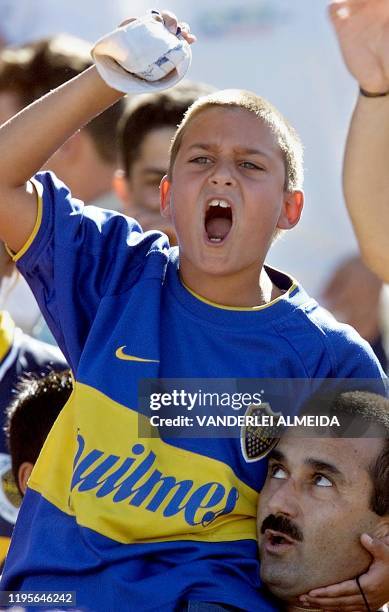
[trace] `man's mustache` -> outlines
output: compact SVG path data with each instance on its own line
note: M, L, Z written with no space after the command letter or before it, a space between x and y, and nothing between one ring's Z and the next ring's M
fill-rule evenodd
M297 541L303 541L303 536L302 532L298 526L294 524L291 520L284 516L280 515L276 515L270 514L264 520L261 526L261 532L262 534L268 529L282 533L288 536Z

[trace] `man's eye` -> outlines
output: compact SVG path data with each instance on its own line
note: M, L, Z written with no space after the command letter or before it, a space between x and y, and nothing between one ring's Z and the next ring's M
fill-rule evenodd
M328 478L321 474L316 474L314 477L314 483L316 486L325 487L331 487L334 485L333 484Z
M200 156L190 160L191 163L204 164L206 164L210 162L210 158L204 156Z
M276 465L271 467L270 474L272 478L281 479L285 479L287 478L287 474L284 468L280 466Z

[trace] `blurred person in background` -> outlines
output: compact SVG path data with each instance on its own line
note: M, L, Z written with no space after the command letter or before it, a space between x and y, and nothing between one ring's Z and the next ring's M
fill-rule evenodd
M26 106L54 88L74 77L91 65L89 44L83 40L73 37L62 35L39 41L16 49L5 49L0 52L0 125ZM112 190L112 182L116 165L116 128L125 104L120 101L73 136L55 153L44 167L53 171L70 186L73 194L87 203L110 209L119 209L120 205ZM34 297L25 282L13 267L3 246L0 245L1 258L7 259L8 272L0 288L0 307L8 310L12 315L16 324L26 332L48 342L53 342L52 336L42 318Z
M115 174L114 185L116 192L122 203L123 211L138 221L144 230L160 230L168 234L171 245L177 243L175 234L171 222L160 215L160 200L159 187L162 179L168 172L171 142L178 126L189 106L201 96L208 94L215 90L211 86L195 82L185 81L167 92L144 95L130 100L119 124L118 137L118 145L120 169Z
M50 371L51 369L62 370L67 367L66 361L58 348L35 339L23 333L15 324L7 311L0 310L0 566L4 560L8 549L11 534L17 515L18 497L11 474L11 464L4 433L4 426L6 414L6 410L13 398L16 385L22 375L31 372L41 373Z
M15 396L7 411L7 421L5 427L11 460L13 477L21 496L24 496L29 477L49 432L63 407L69 398L73 388L70 370L52 371L45 375L31 375L22 379L18 384Z
M89 42L65 34L49 38L15 49L4 49L0 55L0 123L4 122L23 108L58 86L76 76L92 65ZM112 193L112 181L116 165L116 128L123 110L123 101L110 108L71 138L47 162L45 169L51 170L69 186L73 195L88 203L117 210L119 206Z

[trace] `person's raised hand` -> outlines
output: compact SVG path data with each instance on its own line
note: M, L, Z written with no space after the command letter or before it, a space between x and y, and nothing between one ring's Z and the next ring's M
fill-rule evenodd
M330 18L335 29L344 60L350 72L357 80L361 88L370 93L384 93L389 91L389 0L333 0L329 6Z

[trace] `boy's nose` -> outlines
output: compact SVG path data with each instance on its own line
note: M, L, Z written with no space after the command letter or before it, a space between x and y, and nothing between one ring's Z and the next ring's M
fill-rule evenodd
M236 182L231 169L227 164L218 164L214 169L213 173L210 175L209 180L212 185L229 186L235 186Z

